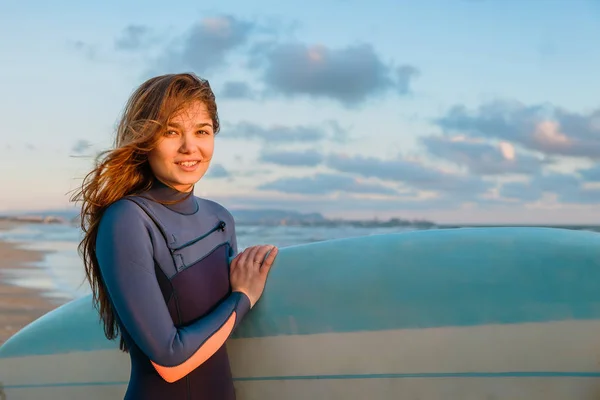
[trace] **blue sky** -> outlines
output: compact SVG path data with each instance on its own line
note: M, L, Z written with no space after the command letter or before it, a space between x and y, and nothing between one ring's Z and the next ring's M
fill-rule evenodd
M600 200L600 79L600 52L598 48L600 5L598 1L529 0L311 1L293 7L280 1L177 2L177 7L162 1L51 2L10 0L0 3L0 115L5 124L0 142L3 193L0 197L0 211L68 207L68 192L76 187L91 165L94 153L111 146L114 126L131 90L153 74L192 71L210 80L217 97L222 127L210 173L197 185L196 194L214 199L229 207L268 207L320 212L328 216L362 218L426 218L441 222L569 223L600 223L596 210Z

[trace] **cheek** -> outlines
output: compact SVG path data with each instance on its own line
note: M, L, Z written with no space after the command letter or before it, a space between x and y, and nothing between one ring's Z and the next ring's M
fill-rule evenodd
M151 168L155 173L165 168L165 164L167 163L167 157L164 151L164 149L160 148L156 148L149 153L148 154L148 161Z
M148 163L153 174L156 175L159 173L160 169L159 162L158 164L156 154L152 153L149 153L147 159L148 159Z
M204 156L208 158L211 158L214 152L214 139L211 139L211 140L204 143L199 147L201 147L201 151Z

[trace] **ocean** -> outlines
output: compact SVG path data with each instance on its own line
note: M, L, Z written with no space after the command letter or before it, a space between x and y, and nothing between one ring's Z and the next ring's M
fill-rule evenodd
M3 270L9 282L21 286L38 289L46 296L62 302L74 299L89 293L89 287L85 279L83 264L76 248L81 238L80 227L66 224L19 224L12 230L0 231L0 240L17 243L24 248L47 252L43 260L35 265L40 268ZM239 250L258 244L272 244L280 247L284 247L334 239L410 231L418 228L413 227L359 227L343 225L337 225L318 227L298 226L236 225ZM600 232L600 226L573 226L555 226L570 229L582 229ZM430 229L467 227L467 225L439 225Z
M0 232L0 240L19 243L22 248L47 252L43 260L33 265L40 268L3 270L7 277L7 281L13 284L40 290L46 296L62 302L74 299L89 293L89 287L85 279L83 263L77 251L77 246L81 238L81 231L77 226L57 224L20 224L13 229ZM414 228L394 227L378 227L327 226L321 227L287 226L242 225L236 227L239 250L253 245L262 244L272 244L280 247L284 247L334 239L390 233L414 230Z

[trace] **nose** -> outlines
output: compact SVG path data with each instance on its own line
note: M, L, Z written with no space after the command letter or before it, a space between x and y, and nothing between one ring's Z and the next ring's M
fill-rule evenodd
M190 154L194 152L197 147L195 142L195 138L194 135L187 134L183 134L185 135L182 135L181 143L179 151L182 153L186 154Z

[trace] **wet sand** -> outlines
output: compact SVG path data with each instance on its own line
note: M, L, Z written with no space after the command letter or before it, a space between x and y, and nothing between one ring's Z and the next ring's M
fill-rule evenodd
M38 269L30 264L43 260L45 252L23 249L19 248L18 244L9 243L0 241L0 344L4 343L7 339L23 327L60 305L60 301L43 297L43 293L38 290L16 286L7 282L7 269ZM10 229L15 226L13 222L0 221L0 230Z

